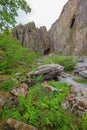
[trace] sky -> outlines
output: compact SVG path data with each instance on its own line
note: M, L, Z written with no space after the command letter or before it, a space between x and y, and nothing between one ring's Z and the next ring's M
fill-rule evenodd
M31 13L27 14L26 15L23 11L19 10L18 14L19 14L18 18L16 18L17 20L17 24L22 24L20 23L25 24L26 24L26 23L34 21L37 27L44 26L48 27L46 28L49 29L54 22L58 19L63 8L63 7L68 0L26 0L29 5L30 6L32 10Z

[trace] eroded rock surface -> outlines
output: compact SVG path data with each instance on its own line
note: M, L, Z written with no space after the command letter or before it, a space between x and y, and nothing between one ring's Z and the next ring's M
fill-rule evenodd
M83 71L82 71L79 73L82 77L87 79L87 70Z
M29 23L23 26L24 25L21 25L17 26L15 30L13 32L13 36L19 40L23 46L32 50L37 53L40 53L45 55L49 54L52 50L52 44L51 44L49 39L47 30L45 26L42 27L38 29L35 25L34 22L30 22L32 23Z
M52 44L54 45L54 50L57 51L55 52L60 51L58 52L63 51L63 53L67 54L68 53L73 53L75 55L79 55L77 54L87 52L87 0L68 0L68 1L64 7L61 14L59 18L52 26L49 32L50 39Z
M13 89L9 92L15 96L26 96L27 93L29 89L28 85L25 83L23 83L18 86L13 88Z
M37 76L42 75L46 81L47 80L58 78L56 77L58 76L63 72L64 68L63 66L56 64L47 64L45 65L40 66L34 71L30 71L32 72L28 73L28 75L33 76Z
M81 77L86 78L87 78L87 62L81 62L80 64L80 62L75 66L74 70L74 74L79 74Z

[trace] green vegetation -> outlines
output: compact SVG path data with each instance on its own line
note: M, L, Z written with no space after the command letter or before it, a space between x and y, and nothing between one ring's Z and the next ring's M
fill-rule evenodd
M36 127L40 130L87 130L87 124L86 126L87 119L87 115L85 115L81 118L78 118L68 111L63 109L62 107L62 103L69 92L69 88L67 84L56 81L50 81L47 83L51 86L56 88L62 91L58 92L57 91L53 92L47 91L47 89L43 87L42 83L43 81L43 76L41 75L37 77L32 77L32 81L34 81L34 86L30 87L29 91L26 97L18 97L19 104L16 106L10 107L8 103L4 105L2 110L0 110L0 121L4 119L5 120L8 118L13 118L24 122L32 125ZM9 92L11 88L17 85L26 78L26 75L27 71L30 71L38 66L37 64L37 60L38 56L33 52L28 49L24 48L20 45L20 42L12 37L10 33L3 33L5 34L0 34L0 82L0 91L7 91ZM53 63L59 64L65 67L65 71L72 71L76 64L77 63L73 62L73 57L61 56L61 54L57 54L50 57L45 58L42 60L42 64L46 64ZM16 74L20 73L19 74L19 75Z
M41 84L37 84L31 88L27 96L28 97L19 97L19 106L17 108L9 109L8 107L4 107L4 108L1 113L1 118L7 118L9 117L14 118L20 120L29 124L31 124L42 130L47 130L48 128L56 130L64 130L70 129L74 130L76 129L76 125L74 125L75 121L75 118L69 113L63 109L62 110L61 104L65 97L69 92L69 88L66 83L54 82L52 82L52 81L48 83L52 86L62 90L62 91L58 93L59 92L51 92L47 93L47 91L43 88Z
M48 64L52 63L59 64L63 66L64 66L65 71L72 71L73 69L76 64L76 62L74 62L72 57L64 56L56 55L52 57L48 57L43 60L43 64Z
M1 84L0 82L0 90L7 91L8 91L17 84L16 83L16 82L10 79L9 79L5 81L4 80Z
M19 70L23 68L23 66L25 70L31 66L31 64L34 64L37 58L37 55L33 52L28 49L25 48L21 46L18 40L14 39L11 35L12 34L1 34L0 37L0 52L2 57L0 63L0 71L4 71L5 73L9 73L16 72L19 68Z
M87 114L86 114L84 115L83 115L81 123L82 127L82 130L87 130Z
M84 84L87 84L87 79L81 78L73 78L76 82Z
M18 9L20 9L24 11L26 12L24 13L29 13L31 10L29 6L25 0L0 0L0 31L6 28L10 28L10 27L15 25L16 22L15 17L18 16Z

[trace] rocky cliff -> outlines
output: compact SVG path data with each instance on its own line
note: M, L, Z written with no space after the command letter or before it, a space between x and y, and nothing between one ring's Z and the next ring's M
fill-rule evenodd
M38 52L45 55L48 54L53 51L56 52L62 52L66 54L72 53L76 55L84 53L87 53L87 0L68 0L68 1L64 7L62 12L58 20L54 23L49 31L50 32L47 32L46 27L41 27L40 29L36 28L35 24L33 22L26 25L25 26L21 25L17 26L15 31L13 32L13 36L14 36L21 41L21 44L25 47L27 47L31 49L35 52L37 53Z
M35 52L38 53L46 55L47 54L51 52L52 50L52 44L51 46L50 41L49 39L47 30L45 26L38 28L40 29L36 28L36 27L34 23L35 22L30 22L32 23L29 23L25 25L18 25L14 31L13 32L13 36L19 40L20 40L21 43L24 47L29 48Z
M87 52L87 0L69 0L64 7L62 12L59 18L52 26L49 32L50 39L54 46L54 50L59 52L63 51L65 54L68 53L72 53L76 54L83 53Z

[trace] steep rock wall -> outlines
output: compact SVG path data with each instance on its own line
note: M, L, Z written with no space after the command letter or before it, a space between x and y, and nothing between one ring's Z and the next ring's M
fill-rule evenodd
M52 44L51 44L49 39L47 30L45 26L41 27L40 29L36 28L35 24L33 23L35 22L32 22L25 25L18 25L14 31L12 32L13 36L19 40L24 47L29 48L35 52L38 53L46 55L52 51Z
M66 54L67 53L72 53L76 54L83 53L87 52L87 0L69 0L64 7L62 12L58 20L54 23L49 31L49 35L51 43L54 45L54 51L57 52L61 52L61 51Z

